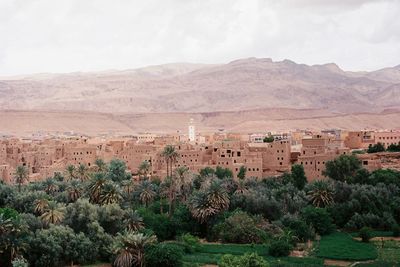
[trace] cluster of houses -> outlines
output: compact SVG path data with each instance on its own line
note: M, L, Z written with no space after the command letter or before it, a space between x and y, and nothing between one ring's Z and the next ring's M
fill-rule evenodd
M150 168L149 173L153 176L162 178L166 176L166 162L162 154L163 149L168 145L173 145L179 155L173 163L174 167L187 166L194 174L206 167L216 168L218 166L230 169L236 179L242 165L246 168L246 176L260 178L276 176L289 171L294 163L303 165L308 180L322 179L326 162L332 160L341 155L351 154L354 150L366 149L370 145L381 143L387 146L400 143L400 131L353 131L329 130L318 132L303 131L299 130L287 133L237 134L224 132L205 134L195 134L193 125L189 125L189 135L176 134L168 135L160 135L147 133L134 136L114 137L86 137L80 136L20 139L14 138L6 138L0 139L0 179L8 183L13 182L15 170L20 165L25 166L29 173L29 180L33 181L48 178L59 172L64 172L67 165L76 165L83 164L89 168L93 167L96 159L100 158L107 162L115 158L125 162L129 171L135 175L138 171L139 165L144 161L148 161ZM370 154L356 154L360 159L364 167L370 171L387 166L394 168L400 168L400 156L395 154L387 155L390 153Z

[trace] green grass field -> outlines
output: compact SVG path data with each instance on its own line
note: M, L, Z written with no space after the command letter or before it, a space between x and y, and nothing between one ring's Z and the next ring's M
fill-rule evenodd
M257 254L262 256L273 266L291 266L295 267L306 266L314 267L323 265L323 259L313 257L299 258L292 257L274 258L268 255L268 245L250 245L228 244L201 244L199 251L192 254L186 254L184 257L184 261L188 264L200 264L198 265L207 264L213 264L217 265L222 255L227 254L238 255L242 255L248 253L257 252Z
M375 260L378 256L377 249L373 244L369 243L363 243L352 239L352 236L346 233L337 232L332 234L322 237L317 252L317 256L321 258L340 260L352 260L356 261L369 260Z
M374 262L368 263L363 263L356 266L371 267L385 267L400 266L400 242L390 241L385 241L383 247L381 242L364 243L353 240L351 235L345 233L337 232L327 236L323 236L320 242L320 246L316 253L317 258L312 256L303 258L289 257L275 258L268 255L268 245L251 245L229 244L201 244L199 250L191 254L185 254L183 259L185 267L195 267L210 264L217 265L222 255L226 254L239 255L255 252L263 257L270 263L271 267L285 266L290 267L295 267L308 266L312 267L323 266L324 259L358 261L375 260ZM99 264L95 264L86 267L102 267L105 265Z

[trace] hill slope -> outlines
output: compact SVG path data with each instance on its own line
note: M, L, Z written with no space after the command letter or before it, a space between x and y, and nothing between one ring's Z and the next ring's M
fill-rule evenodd
M334 64L308 66L287 60L275 63L270 59L249 58L234 61L227 64L215 65L189 64L181 63L147 67L142 69L91 73L47 74L0 79L0 108L4 110L8 109L27 110L58 110L104 112L109 113L192 112L236 111L261 108L328 109L333 112L346 113L376 111L399 106L400 67L388 68L372 72L345 72Z

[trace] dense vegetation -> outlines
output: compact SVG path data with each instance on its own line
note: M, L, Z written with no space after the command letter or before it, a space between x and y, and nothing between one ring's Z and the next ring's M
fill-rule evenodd
M215 169L205 168L197 175L190 173L186 167L173 168L173 163L178 155L172 147L167 146L163 154L168 164L167 177L161 181L148 175L151 166L144 161L139 168L139 181L134 181L122 161L114 160L107 164L101 160L96 160L96 166L89 170L83 165L66 167L65 172L40 182L26 184L26 170L22 167L18 169L15 177L16 185L0 184L0 266L57 266L94 263L98 261L111 262L117 267L142 266L182 266L188 262L218 263L222 266L265 266L274 265L273 257L285 257L299 244L322 237L317 255L323 257L340 249L354 250L361 249L359 258L348 256L354 259L372 259L378 256L371 244L354 241L346 234L335 231L358 231L365 226L375 230L398 231L400 220L400 173L392 170L378 170L371 173L362 168L360 162L354 156L342 156L335 160L327 163L326 174L329 179L307 183L302 166L294 165L291 172L278 177L258 180L246 176L246 168L242 168L239 179L232 179L232 171L219 167ZM304 258L302 264L317 265L321 263L317 258ZM201 244L198 238L230 244L224 245ZM288 259L293 263L298 259Z
M389 145L386 149L385 146L383 144L378 142L378 143L374 145L370 144L367 150L367 153L375 153L387 151L388 152L400 152L400 142L397 144L393 144Z

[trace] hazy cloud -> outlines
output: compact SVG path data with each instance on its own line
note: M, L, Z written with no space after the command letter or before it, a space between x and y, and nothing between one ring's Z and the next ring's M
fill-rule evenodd
M336 62L344 69L357 70L373 69L400 64L400 1L390 0L348 0L344 1L324 0L284 0L278 1L258 0L149 0L144 1L122 0L1 0L0 5L0 75L39 72L59 72L133 68L153 64L172 62L190 62L221 63L244 57L270 57L275 60L289 59L302 63L310 64Z

